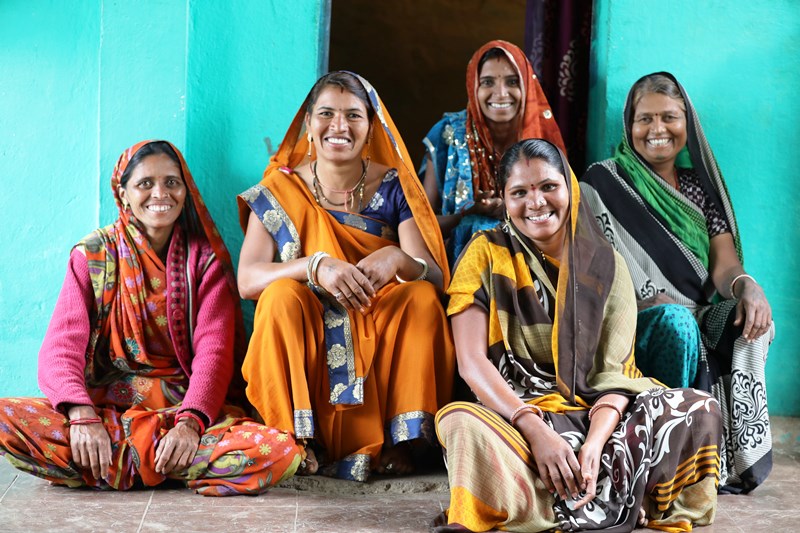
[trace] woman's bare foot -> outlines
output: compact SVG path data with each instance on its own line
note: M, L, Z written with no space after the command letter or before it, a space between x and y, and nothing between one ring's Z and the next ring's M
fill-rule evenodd
M639 511L639 515L637 523L639 527L646 527L648 523L644 506L642 506Z
M308 476L316 474L319 468L319 464L316 457L316 454L310 446L306 445L305 448L305 458L301 462L296 472L296 475L304 476Z
M378 474L397 475L407 475L413 473L415 469L411 449L410 442L401 442L394 446L384 448L381 454L380 465L377 469Z

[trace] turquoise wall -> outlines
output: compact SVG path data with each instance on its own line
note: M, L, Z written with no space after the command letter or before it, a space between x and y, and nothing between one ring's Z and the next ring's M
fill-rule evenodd
M258 180L272 150L276 149L293 115L325 61L327 0L278 1L244 0L48 1L2 0L0 9L0 246L0 396L40 394L36 385L36 358L63 276L70 247L93 228L111 222L115 215L108 179L121 150L143 138L167 138L181 148L235 259L241 243L233 196ZM777 334L767 369L771 413L800 415L800 323L794 321L793 305L797 300L793 273L800 271L798 218L800 207L794 199L792 153L800 141L800 102L794 94L800 86L796 59L800 54L800 12L792 0L635 2L630 0L596 0L590 126L590 156L597 161L608 156L620 136L622 106L630 85L643 74L668 69L682 81L699 110L707 134L729 184L743 236L747 270L764 285L776 316Z
M700 114L701 122L726 179L741 229L746 269L762 284L771 303L777 332L767 363L767 381L770 412L775 415L800 415L800 321L796 320L798 299L797 274L800 270L800 204L797 200L796 150L800 142L800 99L796 96L800 86L800 10L795 0L755 0L747 2L679 0L664 2L643 2L627 0L595 0L589 144L591 161L609 157L622 132L622 108L630 87L640 76L659 70L671 71L683 84Z
M256 0L150 0L135 2L91 0L57 1L2 0L0 7L0 219L0 396L40 395L36 383L36 358L63 278L70 247L94 228L111 222L117 216L108 181L117 158L125 148L144 138L165 138L180 147L228 246L236 259L242 239L236 212L235 195L260 180L270 149L276 149L294 114L317 75L323 59L319 43L326 31L325 0L266 1Z

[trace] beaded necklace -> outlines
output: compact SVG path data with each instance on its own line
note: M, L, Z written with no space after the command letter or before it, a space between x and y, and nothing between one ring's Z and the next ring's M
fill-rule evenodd
M319 179L316 171L317 161L314 161L311 166L313 192L316 203L321 206L320 197L329 204L335 207L347 206L349 202L349 210L353 211L356 192L359 198L358 213L362 210L367 171L369 165L362 160L362 173L358 181L352 188L340 190L325 186ZM332 202L324 193L324 189L331 192L345 195L344 201L340 203Z

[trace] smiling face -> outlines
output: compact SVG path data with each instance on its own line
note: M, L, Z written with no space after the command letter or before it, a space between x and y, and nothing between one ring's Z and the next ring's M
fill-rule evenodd
M123 204L128 204L134 217L142 224L148 237L152 238L169 234L183 209L186 198L187 190L181 175L180 167L166 154L160 153L147 156L134 168L125 186L120 186L118 192Z
M563 245L567 218L569 214L570 197L565 178L560 171L542 159L528 159L522 158L514 164L508 175L503 194L505 206L510 219L518 230L533 241L539 249L551 256L560 257L561 249Z
M522 97L521 81L517 72L506 57L488 59L482 66L479 75L477 98L483 115L489 123L508 123L516 118L520 108Z
M370 124L365 103L352 93L336 86L326 86L320 93L310 112L306 117L307 130L311 134L317 157L331 161L338 161L342 162L361 157L362 150L370 132Z
M664 94L651 92L643 95L635 106L631 131L632 144L635 151L641 156L661 175L663 171L671 174L677 155L686 144L687 140L687 130L686 113L682 102Z

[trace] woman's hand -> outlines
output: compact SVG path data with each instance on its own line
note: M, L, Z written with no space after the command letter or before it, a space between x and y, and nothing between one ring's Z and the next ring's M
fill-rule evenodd
M769 331L772 323L772 312L763 290L756 282L749 278L742 278L735 283L734 292L739 294L739 300L736 306L735 326L743 325L743 331L742 335L746 341L753 342Z
M376 290L380 289L395 277L406 254L400 248L393 246L386 246L375 251L370 254L357 263L356 266L366 277L371 286Z
M587 440L581 448L578 455L578 461L580 465L581 474L583 481L581 487L585 494L576 504L575 509L580 508L593 500L596 495L596 484L599 473L601 456L603 447L602 443L597 443Z
M196 421L189 419L181 419L164 437L157 445L155 456L155 471L164 475L184 470L191 464L199 445L200 435L200 428Z
M556 492L564 500L577 497L582 489L583 481L581 474L581 467L571 446L554 430L533 414L525 414L519 421L518 427L529 444L539 476L550 493Z
M91 469L92 475L95 479L105 478L108 474L112 456L110 436L102 423L95 423L84 425L70 425L70 446L73 459L77 466L83 469ZM69 408L68 413L68 419L91 418L98 418L97 414L92 406L84 405L79 405Z
M358 310L363 313L371 304L371 299L375 296L376 292L369 280L356 266L341 260L331 257L326 257L320 260L317 269L317 283L335 297L339 303L349 310Z
M711 238L709 262L711 266L711 274L717 291L725 298L738 298L734 326L744 326L742 335L746 341L752 342L759 338L771 328L772 322L772 312L762 288L751 278L742 276L745 272L736 252L733 239L730 233L723 233Z
M671 298L665 294L660 292L655 295L649 298L641 300L637 300L637 310L642 311L655 306L665 304L672 304L676 302Z
M472 215L472 214L495 218L499 220L503 220L504 211L503 200L493 191L485 191L477 190L474 196L474 205L465 211L464 215Z

